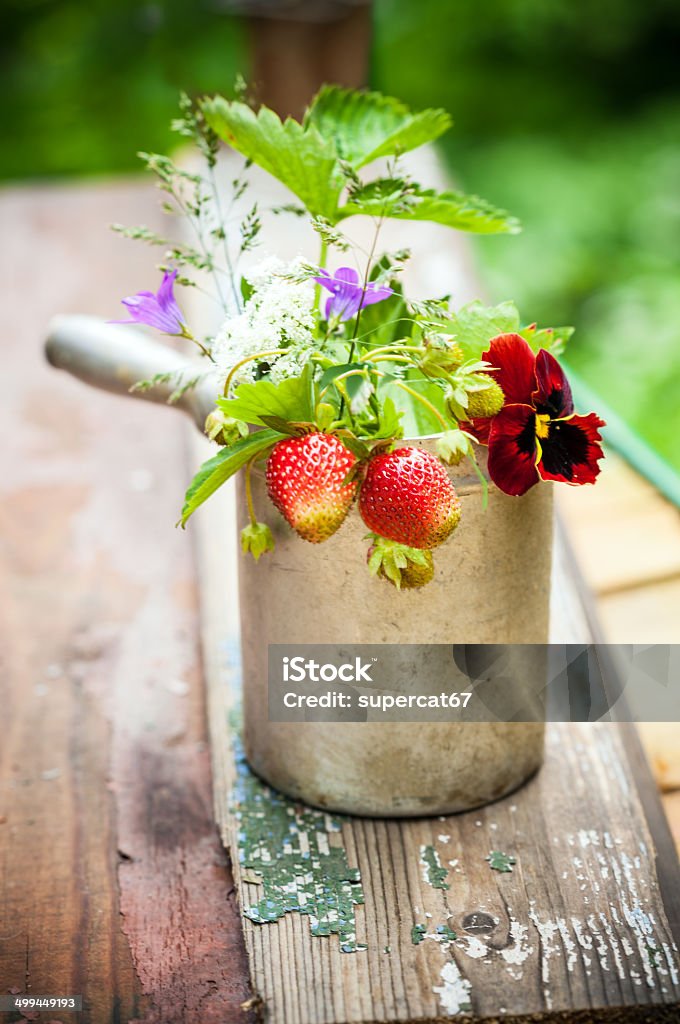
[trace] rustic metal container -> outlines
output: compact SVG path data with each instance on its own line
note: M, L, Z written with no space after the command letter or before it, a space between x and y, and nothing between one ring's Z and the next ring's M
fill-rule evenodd
M491 486L488 510L483 508L480 484L465 465L450 470L462 504L462 521L452 538L435 552L436 578L422 590L398 592L384 581L372 578L365 567L366 529L355 509L337 534L318 547L301 541L278 515L267 516L276 534L276 550L256 563L248 557L239 560L244 696L244 739L247 758L255 771L278 789L305 802L333 810L373 816L411 816L463 811L511 793L541 765L545 726L540 722L509 723L319 722L287 723L268 721L268 643L539 644L547 642L552 540L552 491L550 485L537 486L522 498L510 498ZM125 395L136 381L165 371L176 372L191 366L185 357L131 329L117 328L90 317L56 318L46 346L49 361L93 385ZM201 427L213 404L214 388L208 380L178 403ZM253 474L255 506L264 513L268 505L263 475ZM166 401L173 386L170 382L140 396L155 401ZM246 505L241 492L237 511L244 526ZM409 442L433 449L430 439Z
M451 539L435 551L436 578L421 590L399 592L384 581L372 577L365 568L366 528L355 509L332 539L319 546L302 542L279 516L270 516L276 539L276 552L255 562L243 559L239 565L244 697L244 738L246 757L254 770L273 786L302 801L331 810L370 816L410 816L442 814L470 809L506 795L528 778L542 763L544 736L543 722L276 722L268 720L268 644L383 644L538 644L547 642L552 538L552 489L538 486L518 500L491 488L488 508L484 511L480 484L464 465L450 470L462 504L461 524ZM268 502L263 475L252 474L255 505L264 512ZM407 442L433 449L431 440ZM245 526L243 494L237 504Z

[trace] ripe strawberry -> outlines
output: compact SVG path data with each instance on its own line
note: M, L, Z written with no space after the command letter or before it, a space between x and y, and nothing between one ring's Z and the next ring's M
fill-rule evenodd
M339 439L331 435L317 432L283 440L275 445L267 462L266 479L270 499L299 536L313 543L325 541L340 527L349 510L357 489L357 482L353 481L343 485L343 481L356 462L356 457Z
M360 513L368 528L383 537L415 548L430 549L445 541L458 524L460 517L460 505L454 488L441 462L433 455L422 449L413 447L401 447L387 453L380 454L370 459L359 497Z

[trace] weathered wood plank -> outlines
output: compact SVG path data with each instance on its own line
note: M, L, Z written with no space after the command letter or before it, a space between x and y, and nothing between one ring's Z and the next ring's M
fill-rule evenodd
M0 589L2 741L0 745L0 992L83 993L86 1009L78 1019L93 1024L131 1020L166 1024L246 1020L239 1006L250 994L231 874L213 822L198 634L197 599L190 541L173 529L186 477L183 425L176 414L94 392L46 366L41 351L47 322L56 310L116 316L117 297L152 284L155 273L149 253L112 236L105 225L113 219L148 222L154 215L148 183L15 189L0 194L3 237L14 239L1 268L5 386L0 430L13 446L5 447L2 479Z
M468 991L475 1019L518 1018L588 1020L593 1013L621 1020L641 1020L652 1006L658 1020L675 1020L680 1008L677 953L661 895L655 863L655 839L650 833L621 730L616 725L558 725L549 727L546 764L538 776L514 796L482 810L441 819L406 822L346 819L340 837L331 833L329 843L343 842L349 864L360 869L365 905L356 909L357 937L368 949L343 955L336 937L312 937L305 918L291 912L277 923L258 925L243 920L254 988L263 997L271 1021L301 1022L422 1021L444 1019ZM226 721L235 694L236 600L233 585L232 509L229 497L223 494L195 520L201 548L203 618L211 668L208 673L214 758L216 814L236 862L239 850L238 822L229 809L229 792L234 780ZM421 848L432 846L446 871L449 890L434 888L425 880ZM518 860L512 873L497 874L484 859L493 848L509 852ZM259 899L259 889L236 868L243 909ZM554 587L564 607L573 593L563 572ZM449 943L434 935L437 925L451 927L459 938ZM678 883L677 865L666 854L664 870ZM414 946L411 929L423 925L428 936ZM561 641L577 637L565 634L566 616L558 616ZM654 823L663 843L663 819ZM581 617L578 600L572 621Z
M633 775L625 731L615 726L557 725L549 727L546 765L536 778L513 797L477 812L441 819L404 822L345 819L339 832L328 830L323 816L290 807L293 820L315 848L342 846L349 866L359 868L365 903L353 909L357 940L368 948L344 954L337 936L313 937L306 914L288 913L275 923L257 924L243 918L252 982L270 1021L305 1024L443 1020L469 1003L476 1019L555 1020L645 1020L677 1020L680 1004L677 958L655 867L655 840L664 851L664 897L669 900L669 879L678 880L677 865L668 859L668 829L647 789L643 801L655 826L653 839ZM258 831L254 799L263 801L262 839L279 811L265 787L247 790L236 776L227 722L238 698L238 616L233 495L225 489L203 508L192 525L197 537L217 821L233 857L243 914L263 896L257 874L241 869L244 823ZM418 295L437 286L439 279L460 281L459 295L473 296L477 287L464 248L440 247L436 233L418 240L408 288ZM585 612L570 575L573 556L558 545L552 615L553 638L562 642L585 640L589 635ZM426 879L420 853L430 848L446 871L446 889L434 888ZM514 872L497 874L485 860L491 849L502 849L516 857ZM306 239L281 235L275 247L284 254L304 246ZM273 203L280 198L260 179L256 187ZM210 450L193 438L196 462ZM431 162L431 178L440 173Z
M575 489L563 488L556 496L557 504L569 530L570 538L589 584L598 594L606 595L657 582L680 578L680 512L619 457L609 452L596 487ZM635 536L635 544L630 543L631 536Z

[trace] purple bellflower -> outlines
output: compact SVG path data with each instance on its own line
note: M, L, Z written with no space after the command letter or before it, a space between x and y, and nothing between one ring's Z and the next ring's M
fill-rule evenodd
M157 293L142 291L121 300L123 304L129 312L131 319L113 322L120 323L139 323L155 328L164 333L171 335L184 335L186 330L183 316L178 306L173 293L174 282L178 272L176 269L171 271L166 271Z
M363 308L388 298L393 294L393 290L386 286L380 286L373 282L368 282L365 287L359 280L359 276L353 268L340 267L332 277L325 269L320 269L320 276L313 278L316 282L331 293L326 302L325 311L326 319L339 318L342 322L353 318Z

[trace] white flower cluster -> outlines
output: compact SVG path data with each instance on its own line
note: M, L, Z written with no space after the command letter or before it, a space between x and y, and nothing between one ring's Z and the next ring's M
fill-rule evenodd
M227 318L215 336L212 348L218 378L223 389L229 372L241 361L251 356L279 349L285 350L280 354L263 358L271 367L270 378L275 382L299 374L315 345L314 285L310 279L300 280L300 264L287 265L277 258L269 258L247 271L246 278L253 291L240 314ZM234 383L253 378L258 362L254 360L243 366L234 377Z

